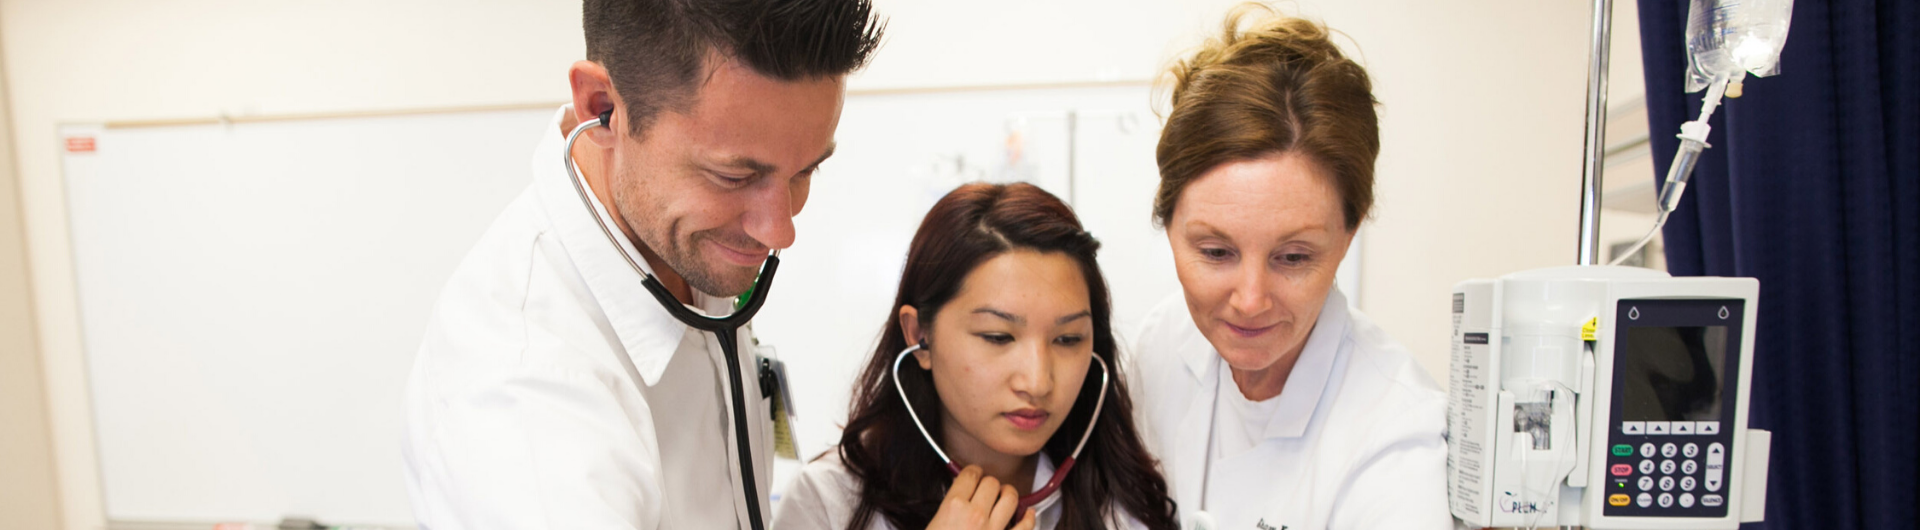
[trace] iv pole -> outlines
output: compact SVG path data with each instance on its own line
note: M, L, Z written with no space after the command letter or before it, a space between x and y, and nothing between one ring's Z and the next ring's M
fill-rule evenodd
M1585 154L1583 171L1578 265L1591 266L1601 264L1598 254L1606 125L1611 28L1612 0L1594 0L1593 4L1587 104L1585 119ZM1563 525L1561 530L1574 530L1581 527L1574 525Z
M1598 254L1602 182L1604 158L1611 27L1612 0L1593 0L1592 31L1586 113L1585 156L1582 177L1583 185L1580 215L1580 238L1578 250L1578 264L1584 266L1601 264Z

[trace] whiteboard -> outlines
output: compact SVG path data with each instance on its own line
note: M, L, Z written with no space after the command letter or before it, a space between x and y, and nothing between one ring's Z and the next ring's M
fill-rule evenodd
M64 159L81 313L107 516L115 523L274 521L286 516L308 516L327 523L406 527L412 524L401 464L402 391L433 302L452 269L507 202L527 185L531 152L554 110L533 109L135 128L63 127L66 138L93 138L95 150L67 153ZM783 253L781 276L753 327L787 364L795 393L799 444L808 457L837 441L853 378L892 315L890 306L911 236L928 207L955 185L974 180L1034 182L1073 202L1088 229L1103 241L1102 265L1113 293L1117 331L1125 338L1151 307L1178 289L1165 236L1150 223L1158 128L1147 85L850 95L837 133L838 153L816 174L794 246ZM1341 270L1342 288L1354 293L1358 244ZM799 464L779 461L772 495L779 495Z

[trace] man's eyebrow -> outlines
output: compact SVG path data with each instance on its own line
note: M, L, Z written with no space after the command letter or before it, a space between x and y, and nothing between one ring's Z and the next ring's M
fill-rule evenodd
M745 156L733 156L720 161L718 165L723 167L745 169L759 175L769 175L774 173L777 169L775 165L760 160ZM830 144L821 156L803 169L810 169L816 167L834 154L838 144Z
M816 167L832 156L835 152L837 148L837 142L832 142L827 147L821 156L808 166L809 169Z
M771 174L775 169L774 165L759 160L744 156L733 156L720 161L718 165L725 167L733 168L746 169L756 174Z
M988 314L1006 320L1015 324L1024 325L1026 321L1023 317L1018 316L988 307L982 307L971 312L974 314Z

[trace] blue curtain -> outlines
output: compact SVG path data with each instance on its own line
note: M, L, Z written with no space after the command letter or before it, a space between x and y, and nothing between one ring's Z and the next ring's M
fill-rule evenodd
M1761 282L1750 425L1774 432L1766 523L1747 527L1782 529L1914 529L1919 522L1920 426L1920 14L1920 0L1796 0L1780 76L1747 80L1744 98L1729 99L1712 119L1713 133L1679 208L1664 230L1668 267L1674 275L1752 276ZM1686 0L1638 0L1655 166L1664 172L1677 147L1678 125L1697 115L1701 94L1684 94Z

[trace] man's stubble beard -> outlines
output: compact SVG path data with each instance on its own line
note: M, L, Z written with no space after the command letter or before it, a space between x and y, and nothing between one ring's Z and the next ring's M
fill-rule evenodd
M679 233L679 219L665 219L669 198L640 193L637 189L645 185L637 175L623 175L622 181L629 184L612 186L616 205L638 239L636 244L643 245L657 256L692 288L714 297L734 297L746 292L752 285L758 271L740 278L727 278L722 269L732 266L710 264L700 260L697 250L701 241L713 237L712 230L689 234L684 241L673 236Z

